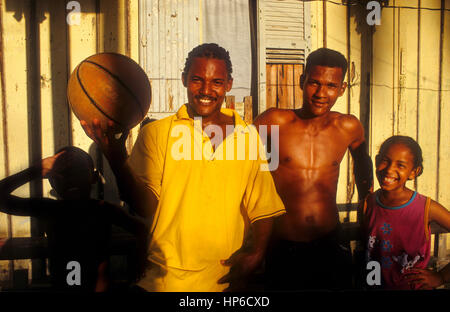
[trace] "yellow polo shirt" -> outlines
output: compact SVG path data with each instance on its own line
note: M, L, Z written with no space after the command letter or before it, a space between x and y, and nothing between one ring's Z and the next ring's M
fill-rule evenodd
M235 123L234 131L227 136L223 134L223 141L213 149L211 143L217 136L210 140L201 127L201 121L190 118L185 105L174 115L148 124L141 130L128 162L133 171L159 199L158 205L151 229L151 240L148 259L152 264L138 285L150 291L222 291L229 284L217 284L218 280L229 272L229 268L220 264L220 260L227 259L242 246L249 223L264 218L281 215L285 212L283 204L277 193L270 172L261 170L261 166L268 165L256 151L252 152L255 147L253 143L262 144L254 127L248 127L235 111L223 108L221 112L234 117Z

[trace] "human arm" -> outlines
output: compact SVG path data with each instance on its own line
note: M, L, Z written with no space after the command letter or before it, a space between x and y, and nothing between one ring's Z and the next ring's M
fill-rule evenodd
M420 289L433 289L442 285L450 282L450 263L438 272L433 270L413 268L406 273L405 274L405 278L413 285L418 285ZM430 205L429 214L429 221L437 223L448 231L450 230L450 213L447 209L437 202L432 200Z
M442 285L450 282L450 262L443 269L438 272L433 270L427 269L412 268L404 273L404 277L410 284L412 289L428 289L426 290L434 289Z
M256 270L261 264L264 257L267 246L271 233L273 222L273 218L271 217L255 221L252 225L252 236L253 238L248 249L242 247L229 258L225 260L221 260L221 264L230 267L229 273L222 277L218 282L219 284L230 283L228 288L223 291L237 291L245 289L248 276Z
M55 161L64 152L61 152L53 156L45 158L39 163L6 178L0 181L0 211L8 214L20 216L32 216L36 217L41 216L46 216L50 214L57 204L54 200L42 198L23 198L12 195L12 192L21 186L35 179L49 178L50 176L58 174L52 171Z
M358 192L359 200L363 200L369 193L373 191L373 168L372 161L367 151L367 146L364 135L364 130L361 123L355 117L351 116L347 118L345 127L353 134L353 139L349 147L350 152L353 160L354 166L353 171L355 176L355 180Z
M111 221L111 223L120 227L139 238L143 237L149 233L149 226L146 221L146 220L138 216L132 215L129 213L122 207L106 202L102 202L102 204Z
M127 161L128 155L125 147L125 143L128 133L122 133L121 137L117 139L113 131L113 123L109 122L105 133L102 129L99 121L95 118L90 126L86 121L80 121L81 125L86 133L98 146L108 161L113 172L122 197L138 215L144 218L152 217L158 204L158 199L155 194L148 189L145 185L134 173Z

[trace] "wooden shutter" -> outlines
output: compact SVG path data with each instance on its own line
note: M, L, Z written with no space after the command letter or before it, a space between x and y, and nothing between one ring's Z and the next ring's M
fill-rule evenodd
M310 26L309 17L309 4L298 0L258 0L258 7L259 29L259 79L259 113L270 107L294 108L301 107L301 91L299 83L299 78L303 70L303 66L308 52L309 31Z

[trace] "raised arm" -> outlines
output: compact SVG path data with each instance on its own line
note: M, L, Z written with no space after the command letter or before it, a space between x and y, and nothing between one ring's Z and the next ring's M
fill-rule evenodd
M59 154L43 159L40 164L31 167L8 177L0 181L0 211L8 214L20 216L32 216L36 217L49 215L55 207L56 201L44 198L23 198L15 196L11 194L14 190L34 179L48 178L55 161L60 154Z
M112 122L110 123L107 132L102 131L99 120L94 119L93 123L89 125L84 121L80 122L87 135L97 144L108 161L115 176L116 180L121 196L139 216L144 218L153 217L158 203L158 199L144 184L141 180L137 178L127 162L128 156L125 146L125 143L128 133L123 133L121 137L117 139L112 131Z

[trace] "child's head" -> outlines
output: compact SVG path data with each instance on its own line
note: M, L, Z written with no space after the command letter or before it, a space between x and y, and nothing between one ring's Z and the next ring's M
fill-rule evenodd
M376 173L380 186L384 190L393 190L399 187L404 187L407 180L411 180L421 175L423 168L423 164L422 151L418 143L410 137L406 136L392 136L382 143L379 152L376 156Z
M52 171L52 177L48 179L51 185L61 198L66 199L76 199L89 197L92 184L96 182L98 176L95 170L93 161L89 154L79 148L72 146L61 148L57 153L64 152L55 161Z

